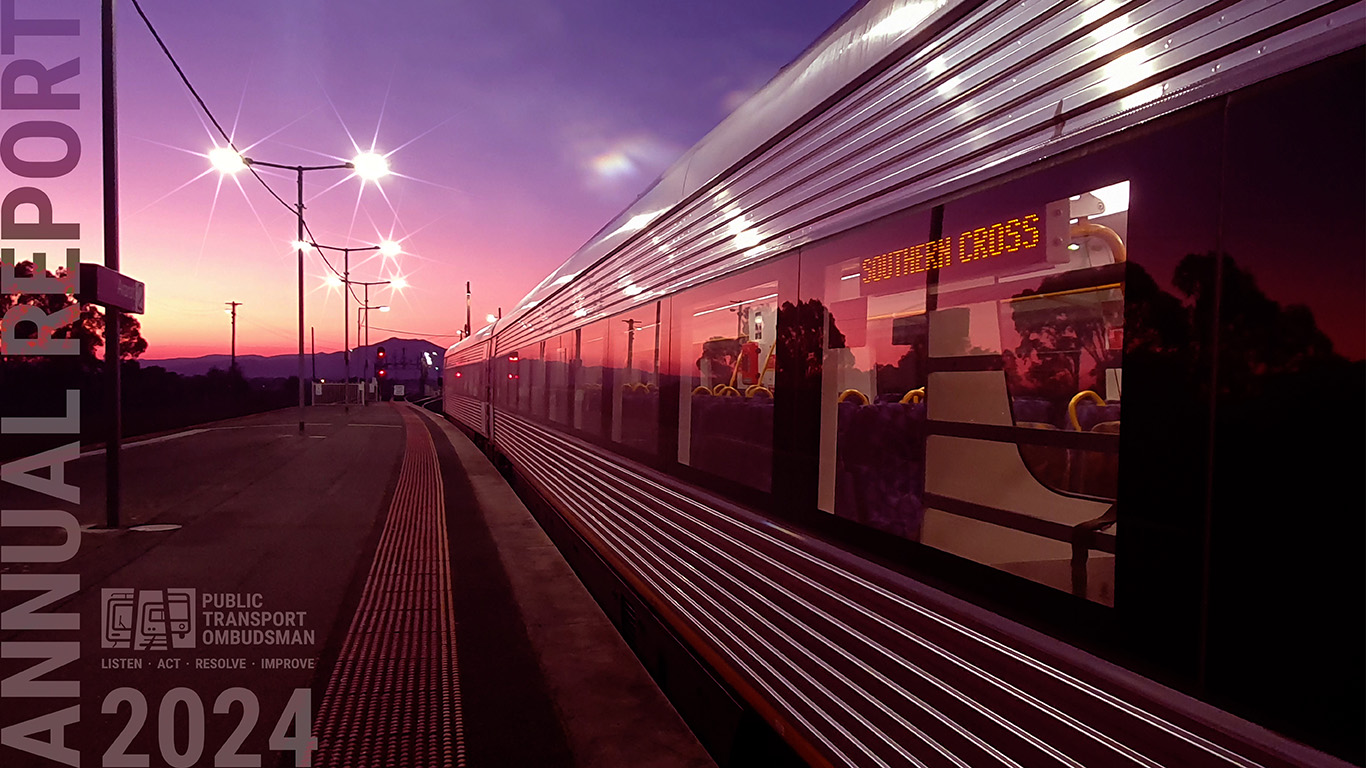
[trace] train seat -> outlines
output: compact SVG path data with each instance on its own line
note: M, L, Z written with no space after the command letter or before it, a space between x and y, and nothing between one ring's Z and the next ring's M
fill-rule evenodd
M1076 412L1077 420L1081 427L1081 431L1102 431L1095 428L1102 423L1114 423L1116 433L1120 419L1120 405L1116 403L1112 404L1108 403L1104 406L1093 404L1086 403L1077 405Z
M923 475L926 403L901 403L898 395L878 398L866 405L851 399L840 403L838 409L835 510L836 514L885 531L914 540L919 538L923 517Z

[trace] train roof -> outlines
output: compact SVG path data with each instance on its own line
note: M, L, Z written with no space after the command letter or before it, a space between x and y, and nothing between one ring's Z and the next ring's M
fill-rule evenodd
M514 321L583 274L662 215L711 184L754 151L899 49L908 39L965 0L866 0L856 5L802 53L670 166L634 203L608 223L522 299L499 323L483 328L450 348L451 353L466 345L487 340L498 327Z
M450 350L495 337L508 350L742 269L861 223L934 200L1207 98L1363 44L1365 3L1337 4L1327 0L1238 0L1216 14L1204 0L1153 1L1134 8L1115 2L1080 4L1057 0L1022 3L969 0L869 0L856 7L685 154L633 203L531 291L504 319Z

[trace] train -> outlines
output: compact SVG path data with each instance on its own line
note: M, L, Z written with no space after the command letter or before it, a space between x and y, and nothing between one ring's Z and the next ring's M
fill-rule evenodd
M798 763L819 766L1282 766L1362 764L1366 435L1366 119L1366 3L1305 0L865 0L686 153L507 315L449 348L443 360L443 411L501 464L644 663L721 765Z

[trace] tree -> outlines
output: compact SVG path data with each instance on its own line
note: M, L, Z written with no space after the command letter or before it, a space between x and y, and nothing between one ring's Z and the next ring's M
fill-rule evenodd
M76 320L55 330L52 337L60 339L76 338L81 341L80 361L83 367L92 368L101 362L105 329L104 312L96 305L79 303L79 314ZM50 316L78 303L74 296L68 294L0 293L0 317L4 317L13 306L26 305L37 307ZM136 359L147 350L148 344L141 334L140 321L126 313L121 313L119 355L122 360ZM15 276L22 279L35 277L36 268L33 262L27 261L15 266ZM66 269L58 269L56 273L45 270L43 277L62 279L69 277ZM18 338L36 338L36 327L29 330L18 328ZM24 360L24 357L7 355L6 359Z
M1015 391L1052 399L1069 398L1079 390L1096 386L1103 380L1103 370L1107 362L1106 341L1107 325L1102 304L1096 299L1074 294L1064 301L1056 301L1050 298L1015 302L1012 308L1013 321L1020 338L1019 344L1007 358L1007 371ZM1057 288L1046 278L1037 291L1025 290L1019 297L1053 293ZM1091 361L1089 366L1083 366L1083 355Z

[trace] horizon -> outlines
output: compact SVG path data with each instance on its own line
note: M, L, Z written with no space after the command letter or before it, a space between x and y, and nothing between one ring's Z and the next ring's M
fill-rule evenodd
M418 338L391 337L386 339L368 344L353 344L350 349L353 355L362 350L373 349L386 344L409 342L424 342L440 348L444 351L447 347L426 339ZM141 363L151 363L186 360L197 360L210 357L222 357L227 358L232 356L230 352L210 352L198 355L169 357L148 357L145 353L135 359ZM272 354L263 354L255 352L240 352L236 353L236 358L283 358L294 359L297 355L297 350L291 350L287 352ZM325 351L317 350L317 355L340 355L344 351L339 349ZM305 354L311 354L306 347Z

